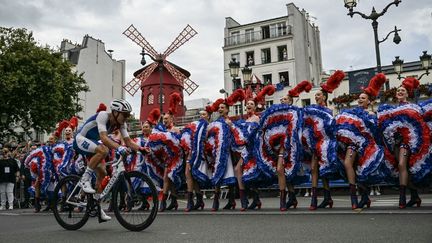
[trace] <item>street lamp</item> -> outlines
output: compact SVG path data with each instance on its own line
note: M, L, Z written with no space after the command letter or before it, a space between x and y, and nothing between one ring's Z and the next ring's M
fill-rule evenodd
M352 18L356 14L360 15L363 18L372 20L372 25L374 33L375 48L376 54L377 69L377 73L381 73L381 62L380 55L379 44L383 42L388 38L391 33L395 33L393 40L394 43L399 44L401 39L398 33L399 29L395 26L395 30L394 30L387 34L386 38L380 41L378 38L378 23L377 19L385 14L391 5L399 6L397 5L403 1L401 0L395 0L387 5L379 14L376 11L374 6L370 15L366 15L360 12L352 10L357 6L357 0L344 0L345 6L349 11L347 15L348 15Z
M235 88L242 88L241 82L240 80L239 87L235 87L237 86L236 83L237 80L236 79L238 76L240 67L240 63L235 60L237 59L233 58L232 59L228 65L230 69L230 76L232 77L233 87L233 92ZM242 103L241 101L240 108L240 112L242 118L243 116L243 108Z
M252 70L253 69L246 66L241 70L242 72L244 84L245 87L244 88L251 83Z
M417 80L421 80L421 79L424 75L428 75L430 74L429 70L431 66L431 55L427 54L427 51L423 51L423 55L419 56L421 64L423 70L427 70L417 78L419 79ZM399 56L396 56L394 61L392 63L395 71L398 75L397 79L405 78L400 75L403 71L403 65L404 61L400 59L399 60Z
M246 66L241 69L244 85L243 87L240 80L240 82L237 88L246 88L246 86L251 84L252 68L249 68L247 64ZM232 59L228 65L230 69L230 75L233 79L233 84L237 83L236 82L236 78L238 77L240 68L240 63L235 60L237 59L233 58ZM240 102L240 110L241 118L243 118L243 102Z
M163 113L163 97L162 93L163 89L163 59L161 55L157 55L156 58L155 58L147 53L145 53L145 49L143 48L141 53L139 54L142 55L141 63L144 67L146 63L145 56L145 55L149 56L153 61L158 63L159 78L160 84L159 94L160 112Z
M427 71L421 75L418 79L419 80L425 75L429 75L429 69L431 66L431 55L427 54L427 51L423 51L423 55L419 57L422 65L422 69L424 69Z
M400 80L401 78L401 74L403 71L403 65L404 61L403 60L398 57L400 56L396 56L394 61L392 63L394 67L394 69L398 76L397 78Z
M228 96L228 92L224 89L221 89L220 88L219 93L224 94L225 94L225 98L226 97Z

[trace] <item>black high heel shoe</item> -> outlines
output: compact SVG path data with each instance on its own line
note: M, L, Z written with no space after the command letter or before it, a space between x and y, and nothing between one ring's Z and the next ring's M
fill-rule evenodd
M329 190L324 190L324 199L322 203L317 207L320 208L326 208L328 205L330 209L331 208L333 207L333 201L331 197L330 192Z
M187 212L189 212L194 209L195 205L194 207L193 194L193 192L187 192L187 205L184 211Z
M173 196L171 196L172 199L170 204L166 209L166 210L170 210L174 209L176 210L178 209L178 205L177 198Z
M220 192L215 192L214 197L213 203L211 211L218 211L219 209L219 202Z
M230 209L234 210L236 206L236 202L234 201L228 201L228 203L222 208L225 210L232 210Z
M420 207L422 201L420 197L419 198L417 190L413 189L411 189L411 196L410 200L406 205L406 207L414 207L412 206L417 205L417 207Z
M400 209L405 209L407 205L406 202L406 186L401 185L400 187L400 191L399 206Z
M262 203L260 200L258 191L255 191L254 189L253 194L253 200L251 204L249 205L248 209L250 210L261 209Z
M199 210L201 207L201 210L203 210L205 205L203 199L203 194L201 193L197 193L196 195L197 199L196 203L193 209L194 210Z
M312 211L317 209L317 196L312 196L311 199L311 203L309 209L310 210Z
M246 195L245 190L242 189L239 191L240 197L241 206L240 211L246 211L248 208L248 203L249 203Z
M358 200L357 195L351 195L350 198L351 196L351 200L352 210L358 209L356 208L360 207L358 205Z
M142 202L141 206L136 210L140 211L144 211L149 210L150 206L149 202L145 199L143 199Z
M159 212L164 212L166 210L167 206L166 201L168 196L167 194L163 194L163 195L160 205Z
M261 209L262 205L262 203L258 198L257 200L253 200L251 204L249 205L248 210L252 210L259 209L257 210Z
M371 201L369 197L367 192L363 194L362 193L361 201L358 203L357 208L364 208L365 206L370 209Z
M288 196L289 198L286 204L286 209L288 209L293 206L294 210L297 207L298 203L298 201L297 200L294 192L289 192L289 196Z

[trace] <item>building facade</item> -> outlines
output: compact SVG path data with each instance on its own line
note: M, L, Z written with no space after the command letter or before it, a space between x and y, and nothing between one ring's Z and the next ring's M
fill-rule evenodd
M60 47L60 51L63 53L63 57L73 63L75 66L73 71L77 71L79 73L84 73L83 78L85 79L90 90L89 92L81 92L79 95L79 102L83 107L83 111L77 115L82 119L86 119L95 113L100 103L104 103L108 106L112 99L117 98L125 98L125 92L123 88L125 81L125 60L113 60L111 53L105 50L105 45L102 41L87 35L84 36L82 44L73 44L67 40L63 40Z
M234 59L240 63L240 69L245 66L252 68L252 73L255 78L251 82L262 82L264 85L269 84L278 85L284 88L271 96L266 98L266 106L270 105L274 103L279 103L279 99L284 95L299 82L303 80L310 80L316 87L321 82L322 64L320 40L320 32L317 26L312 22L308 13L304 10L300 10L292 3L286 4L287 12L285 16L242 25L230 17L226 17L223 52L224 52L224 89L229 93L238 88L240 83L244 88L241 72L237 78L233 80L230 74L229 63ZM231 111L231 115L239 115L240 105L236 105Z

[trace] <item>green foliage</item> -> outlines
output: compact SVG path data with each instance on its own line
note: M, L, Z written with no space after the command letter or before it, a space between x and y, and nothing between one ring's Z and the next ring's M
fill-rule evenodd
M68 119L83 109L78 103L78 93L89 90L82 75L72 71L73 65L62 58L62 54L54 51L47 46L45 47L39 46L34 39L33 34L25 29L17 29L0 27L0 115L7 118L6 122L0 122L0 135L13 134L13 130L11 124L28 124L26 129L33 128L38 131L49 132L54 128L57 122L63 119Z

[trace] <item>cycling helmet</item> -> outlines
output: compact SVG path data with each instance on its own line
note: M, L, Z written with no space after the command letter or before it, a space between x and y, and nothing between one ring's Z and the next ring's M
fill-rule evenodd
M125 100L121 99L116 99L111 102L110 107L111 111L115 111L124 113L128 113L132 112L132 108L130 104Z

